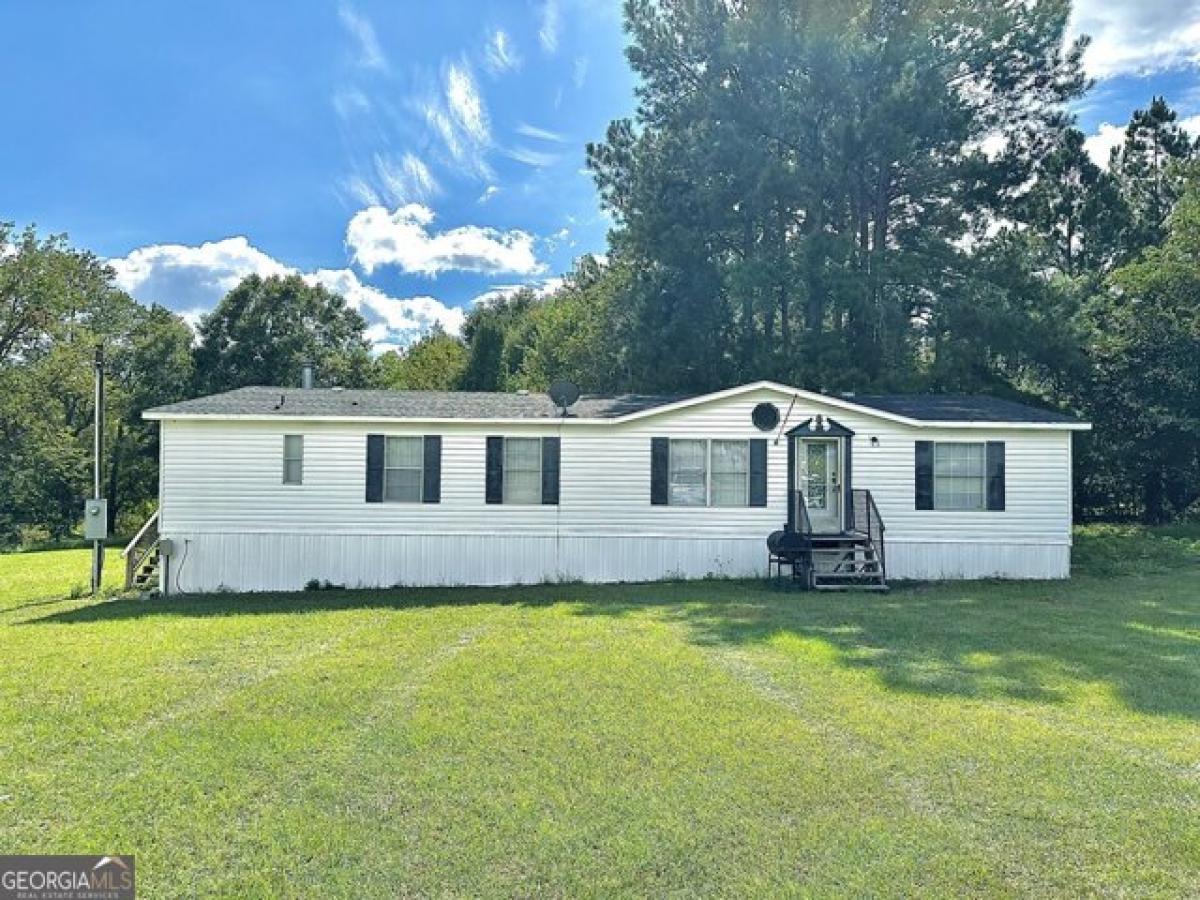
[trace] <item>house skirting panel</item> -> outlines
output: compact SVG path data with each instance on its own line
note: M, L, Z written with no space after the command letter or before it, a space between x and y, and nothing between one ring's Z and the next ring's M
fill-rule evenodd
M922 542L886 540L885 547L889 579L942 580L999 578L1010 579L1062 579L1070 577L1070 544L999 543L966 541L950 542L942 541Z
M176 550L167 565L168 592L193 593L219 591L297 591L313 580L351 587L502 585L555 581L620 582L727 577L765 577L767 554L764 538L632 537L568 537L512 535L384 535L272 533L171 534ZM886 542L888 578L949 579L1001 577L1035 579L1063 578L1069 576L1069 545L950 543Z

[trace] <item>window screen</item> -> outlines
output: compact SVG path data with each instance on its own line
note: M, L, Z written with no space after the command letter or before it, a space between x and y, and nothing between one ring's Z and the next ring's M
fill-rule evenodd
M711 444L712 494L711 501L713 506L747 506L749 499L749 443L745 441L732 441L714 440Z
M707 442L703 440L672 440L670 444L669 505L692 506L705 506L707 502Z
M420 502L422 498L423 470L423 437L387 437L384 464L384 500L400 502Z
M283 485L301 485L303 478L303 435L284 435L283 464Z
M976 511L986 509L986 484L985 445L981 443L939 443L934 445L934 506L935 510L960 511Z
M541 456L541 438L506 438L504 443L503 502L507 504L540 504L542 499Z

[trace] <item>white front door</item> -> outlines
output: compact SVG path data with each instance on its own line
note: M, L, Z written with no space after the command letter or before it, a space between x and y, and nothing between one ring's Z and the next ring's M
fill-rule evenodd
M803 493L813 531L819 533L837 533L842 531L842 492L840 440L836 438L801 438L798 444L796 482Z

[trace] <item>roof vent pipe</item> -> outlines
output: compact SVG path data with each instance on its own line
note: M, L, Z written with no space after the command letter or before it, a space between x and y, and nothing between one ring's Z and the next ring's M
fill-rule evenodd
M314 389L314 367L312 361L305 361L302 365L302 388L306 390Z

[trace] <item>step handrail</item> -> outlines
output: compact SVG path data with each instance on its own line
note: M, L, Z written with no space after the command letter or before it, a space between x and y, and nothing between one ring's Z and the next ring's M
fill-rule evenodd
M158 521L159 515L159 510L156 510L145 522L133 538L122 551L120 555L123 558L127 557L135 548L151 527Z
M882 575L886 579L886 572L885 525L871 491L867 489L855 489L853 493L855 520L856 529L865 535L874 547L878 556ZM865 522L858 522L860 505Z

